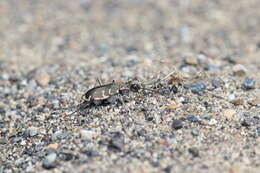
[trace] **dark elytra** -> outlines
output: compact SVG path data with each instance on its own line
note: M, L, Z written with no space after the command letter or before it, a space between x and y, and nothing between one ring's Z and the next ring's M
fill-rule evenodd
M87 91L82 97L83 100L89 103L91 103L95 101L108 99L110 97L119 93L120 87L121 86L117 83L113 82L108 84L95 87Z
M123 93L127 93L128 91L137 92L141 89L143 88L144 89L141 85L135 82L131 81L130 81L123 83L118 83L114 81L113 82L108 84L97 86L89 90L82 96L82 101L83 99L85 103L98 105L102 103L102 102L106 100L110 100L110 98L119 94L122 95L126 95Z

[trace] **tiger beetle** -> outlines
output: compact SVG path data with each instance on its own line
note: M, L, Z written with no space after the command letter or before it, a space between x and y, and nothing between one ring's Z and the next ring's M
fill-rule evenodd
M82 100L86 103L88 104L99 105L103 103L103 101L113 102L114 96L119 95L124 95L127 91L137 92L141 89L146 89L142 87L141 86L141 85L137 83L128 82L122 83L118 83L113 80L112 83L107 84L103 85L97 86L89 90L82 96Z

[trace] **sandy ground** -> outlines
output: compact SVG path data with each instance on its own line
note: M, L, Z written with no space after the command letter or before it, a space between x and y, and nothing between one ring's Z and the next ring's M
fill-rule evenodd
M0 172L112 172L161 172L172 173L182 172L243 173L260 171L260 39L259 35L260 21L260 3L256 0L219 0L215 1L193 0L166 0L162 1L150 0L105 0L79 0L71 1L49 0L1 0L0 5L0 155ZM105 84L114 80L119 84L136 78L147 90L131 91L122 95L117 95L109 105L107 99L105 104L83 108L77 108L83 94L89 89L98 85L97 78ZM70 113L78 109L75 114Z

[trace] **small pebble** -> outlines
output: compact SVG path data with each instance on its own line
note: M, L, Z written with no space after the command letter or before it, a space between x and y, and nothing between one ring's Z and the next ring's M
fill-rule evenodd
M28 83L27 87L26 85L27 90L28 90L32 91L36 89L37 85L36 81L33 79L31 79Z
M212 64L207 64L207 65L204 69L208 71L215 71L219 69L220 67L218 65Z
M257 126L256 131L259 137L260 135L260 127L258 127Z
M206 85L204 83L200 82L194 82L196 83L184 84L185 89L186 88L189 88L193 93L198 94L204 93L206 89Z
M7 140L3 137L0 137L0 144L5 145L3 144L7 144Z
M126 61L127 59L127 65L130 67L136 65L139 61L139 57L134 55L129 55L131 56L127 56Z
M211 119L208 124L210 125L214 125L218 123L217 122L215 119Z
M42 166L44 167L42 168L48 169L52 169L56 167L57 167L56 158L57 158L57 154L55 153L51 153L47 155L43 161Z
M201 118L208 120L212 119L211 118L211 115L209 114L205 114L201 115Z
M258 99L255 99L248 101L249 104L253 106L260 106L260 98L256 98Z
M245 127L249 127L251 125L249 120L248 119L244 119L243 121L242 119L241 125Z
M124 148L124 135L120 132L115 132L112 137L109 143L108 148L114 151L122 151Z
M174 94L178 93L178 89L174 84L170 89L170 91L174 93Z
M56 149L59 147L59 144L57 143L52 143L54 144L50 144L45 148L49 149L47 148Z
M24 158L17 158L19 159L15 160L15 165L17 166L21 165L24 161Z
M60 130L60 131L55 132L52 136L52 140L56 140L59 139L60 140L66 138L68 136L68 132L64 132Z
M72 160L74 157L74 155L70 152L66 152L62 151L64 152L59 153L59 157L61 160L68 161Z
M107 52L109 49L110 48L108 44L104 43L101 43L97 45L97 47L99 50L100 51L103 53Z
M194 157L199 157L199 150L197 148L193 147L194 148L189 148L188 150L190 154Z
M214 88L218 88L222 86L222 82L221 81L217 79L213 79L211 82L211 83Z
M187 118L187 120L191 122L196 122L194 123L199 122L199 119L194 115L188 115Z
M10 76L9 74L5 73L1 74L0 75L0 79L5 80L9 80Z
M126 49L127 52L130 53L138 51L138 48L133 46L128 46Z
M232 64L236 64L237 62L236 58L231 56L227 56L222 59Z
M84 129L80 130L80 132L81 138L89 140L92 140L95 135L95 132L90 130L85 130Z
M32 172L32 171L34 167L32 164L28 164L30 165L26 167L25 172Z
M100 154L96 151L90 150L85 150L87 151L83 151L82 154L84 154L89 157L94 157L99 155Z
M2 107L0 107L0 115L4 115L6 112L4 108Z
M49 84L50 80L50 75L47 73L41 73L43 74L39 74L35 76L37 83L41 86L47 86Z
M165 173L171 173L172 167L174 167L170 165L170 166L165 167L163 170Z
M240 64L235 64L237 65L233 66L232 70L234 75L239 76L244 76L245 75L247 71L245 67L244 66Z
M182 106L182 104L178 103L180 104L175 104L167 105L166 108L169 109L176 109Z
M186 57L184 61L186 63L184 64L190 65L194 65L195 66L199 64L199 62L197 58L198 57L192 56L194 55L190 55Z
M191 133L193 136L199 136L199 131L197 130L192 130Z
M243 82L242 87L243 89L248 90L256 88L255 87L255 80L252 78L246 77Z
M38 128L36 127L29 127L27 130L28 135L31 137L36 136L38 133Z
M183 123L182 120L178 119L174 119L176 120L173 120L172 124L172 128L174 128L176 130L181 129L183 127Z
M223 115L228 119L232 119L236 113L236 111L232 109L226 109L223 111Z
M244 100L242 99L235 99L230 102L236 106L243 105L244 104Z

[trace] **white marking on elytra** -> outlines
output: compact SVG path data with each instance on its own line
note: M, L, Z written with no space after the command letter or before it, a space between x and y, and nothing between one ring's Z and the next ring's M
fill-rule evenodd
M86 97L87 96L83 96L83 100L87 101L88 102L91 100L92 96Z

